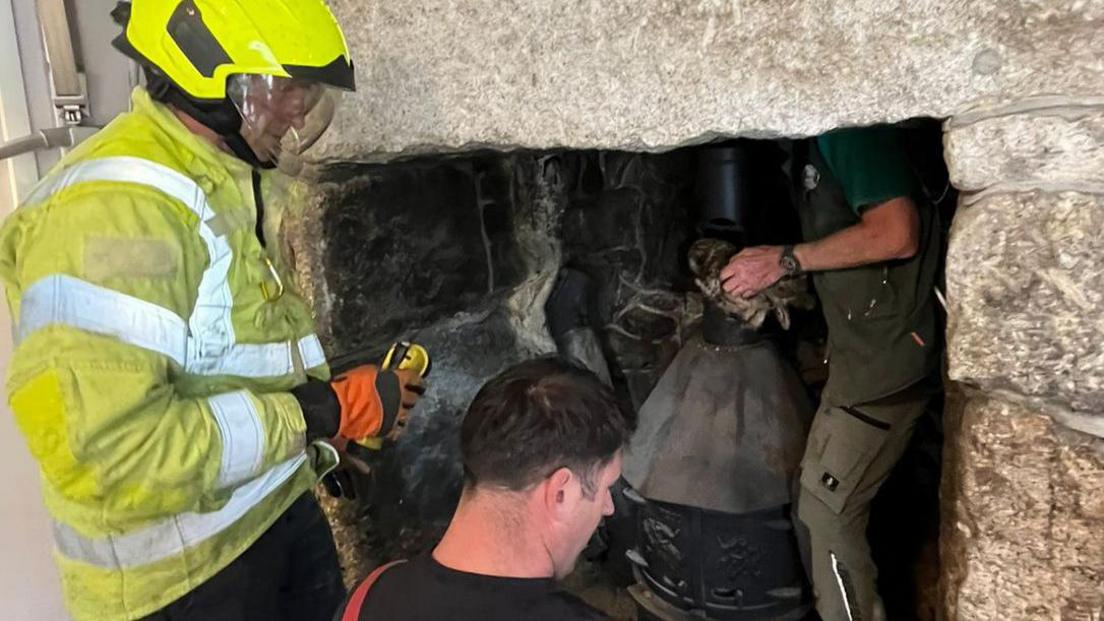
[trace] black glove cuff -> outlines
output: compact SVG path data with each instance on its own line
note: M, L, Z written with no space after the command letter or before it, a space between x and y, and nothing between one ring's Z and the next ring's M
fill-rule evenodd
M306 423L306 438L308 443L318 439L330 438L337 435L340 425L340 403L335 393L328 382L312 379L307 382L289 390L299 403Z
M385 436L392 430L402 405L401 401L402 395L398 375L391 371L380 370L377 374L375 382L375 387L380 400L383 417L379 436Z

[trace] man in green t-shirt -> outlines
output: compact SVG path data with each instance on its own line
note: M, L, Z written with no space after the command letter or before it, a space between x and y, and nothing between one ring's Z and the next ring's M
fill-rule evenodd
M937 212L919 193L920 188L893 127L877 127L840 130L793 144L790 175L805 241L796 245L750 247L737 254L721 273L727 295L751 297L782 278L811 273L828 326L829 376L802 461L797 517L808 532L809 565L820 615L827 621L860 621L885 616L876 589L876 572L866 537L870 502L906 448L916 422L938 389L938 368L941 350L933 298L941 244Z

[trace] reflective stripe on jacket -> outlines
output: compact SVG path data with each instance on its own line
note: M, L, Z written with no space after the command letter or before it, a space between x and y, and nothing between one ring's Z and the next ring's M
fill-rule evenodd
M44 498L55 521L56 554L70 611L76 619L134 619L156 611L189 591L241 554L318 477L304 450L304 420L296 400L286 391L312 375L326 380L329 373L307 304L289 288L277 297L273 280L292 280L255 237L256 212L250 167L192 135L175 116L140 89L133 96L133 109L66 156L0 229L0 272L15 323L16 345L8 375L9 403L42 473ZM335 461L328 450L323 469Z

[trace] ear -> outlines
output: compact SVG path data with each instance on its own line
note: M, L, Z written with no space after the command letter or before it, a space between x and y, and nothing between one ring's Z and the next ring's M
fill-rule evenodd
M561 467L552 473L544 482L544 505L550 515L558 515L566 509L572 498L571 487L575 476L567 467Z

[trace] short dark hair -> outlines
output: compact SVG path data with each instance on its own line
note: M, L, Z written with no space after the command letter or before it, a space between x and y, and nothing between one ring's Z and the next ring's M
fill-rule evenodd
M594 475L628 442L636 426L636 415L595 374L575 363L558 356L545 356L516 364L490 380L480 389L470 406L461 426L461 446L466 486L489 485L518 491L528 488L561 467L568 467L580 478L588 495L595 493Z

